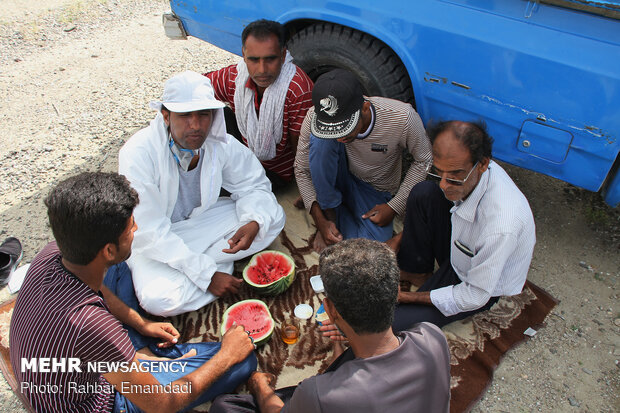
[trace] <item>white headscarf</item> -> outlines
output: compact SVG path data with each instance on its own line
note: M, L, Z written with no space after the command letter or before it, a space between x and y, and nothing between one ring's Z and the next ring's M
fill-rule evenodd
M260 106L260 119L257 118L254 102L254 90L246 87L249 76L248 70L244 61L239 62L237 66L238 74L235 81L235 90L234 99L236 120L241 134L247 139L249 147L259 160L269 160L275 158L276 146L282 139L282 127L285 97L288 92L290 83L296 71L296 67L292 62L292 57L287 50L285 61L278 77L265 91Z

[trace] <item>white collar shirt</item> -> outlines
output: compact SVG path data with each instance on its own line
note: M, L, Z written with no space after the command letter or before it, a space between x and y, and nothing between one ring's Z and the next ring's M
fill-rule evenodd
M478 184L466 199L452 207L451 262L453 268L462 282L455 285L432 290L430 294L432 303L446 316L477 309L485 305L491 297L520 294L526 279L536 239L534 219L529 205L525 197L506 173L497 163L491 161L487 170L483 174Z

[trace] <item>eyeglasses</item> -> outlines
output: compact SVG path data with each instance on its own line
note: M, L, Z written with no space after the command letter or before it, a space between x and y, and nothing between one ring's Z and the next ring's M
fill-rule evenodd
M470 171L467 175L463 180L448 178L444 178L441 176L434 173L430 172L431 170L435 170L433 165L429 164L426 171L428 177L432 182L440 183L442 179L445 179L447 183L452 185L459 186L463 186L474 170L479 162L476 162Z

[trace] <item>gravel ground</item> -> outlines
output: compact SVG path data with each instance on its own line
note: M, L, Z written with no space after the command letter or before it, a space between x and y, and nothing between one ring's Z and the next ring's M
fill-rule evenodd
M0 238L15 234L24 244L24 262L28 262L51 238L41 199L58 180L82 170L115 170L117 151L129 136L154 116L146 103L160 96L163 82L173 74L188 69L204 72L235 62L238 58L198 40L172 41L165 37L161 24L161 13L170 7L161 0L20 0L0 0L3 12L0 22L0 93L4 99L0 114L0 128L3 132L0 148ZM567 411L584 412L620 412L620 376L618 366L620 355L620 313L618 307L618 278L620 274L620 210L606 207L599 197L553 179L508 166L508 171L529 199L536 219L538 241L529 278L561 300L536 336L507 354L496 372L494 381L475 408L475 412ZM24 411L2 377L0 387L0 411ZM8 297L6 288L0 291L0 301Z

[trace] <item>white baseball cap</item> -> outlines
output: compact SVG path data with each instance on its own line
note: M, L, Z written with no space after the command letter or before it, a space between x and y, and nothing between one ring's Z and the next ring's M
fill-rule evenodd
M149 105L152 109L161 110L162 105L172 112L183 113L207 109L215 109L224 108L225 104L215 99L214 92L210 79L198 73L191 71L186 71L172 77L165 82L163 95L161 101L151 101Z

